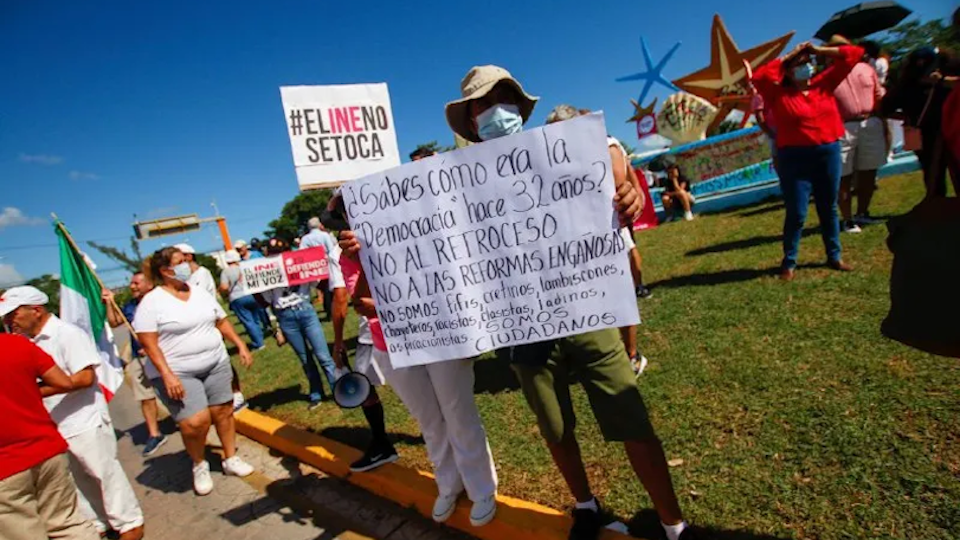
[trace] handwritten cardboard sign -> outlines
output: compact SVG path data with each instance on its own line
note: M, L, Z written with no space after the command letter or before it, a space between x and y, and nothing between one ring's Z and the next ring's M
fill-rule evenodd
M394 368L476 356L484 351L639 323L625 244L619 233L613 202L614 186L602 114L592 114L428 158L346 184L343 189L348 219L362 246L361 260L371 288Z
M281 97L300 190L337 186L343 182L400 165L400 159L388 90L386 83L341 85L280 87Z
M272 289L296 285L323 280L329 278L327 256L324 248L320 246L296 251L285 252L277 256L247 260L240 262L241 280L245 294L253 294Z

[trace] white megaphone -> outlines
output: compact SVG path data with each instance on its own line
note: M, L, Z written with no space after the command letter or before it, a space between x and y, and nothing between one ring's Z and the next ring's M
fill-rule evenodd
M371 391L371 384L368 378L362 374L351 370L339 378L335 383L333 391L334 400L340 407L349 409L358 407L367 400Z

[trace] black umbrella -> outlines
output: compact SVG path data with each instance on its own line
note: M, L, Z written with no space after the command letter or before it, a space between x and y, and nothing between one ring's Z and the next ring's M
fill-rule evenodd
M838 34L850 39L857 39L894 27L913 12L893 1L875 1L860 4L836 13L816 32L815 37L827 42L833 35Z

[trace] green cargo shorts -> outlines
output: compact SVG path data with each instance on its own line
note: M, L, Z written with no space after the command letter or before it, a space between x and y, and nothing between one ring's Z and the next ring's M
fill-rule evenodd
M576 376L584 388L604 438L608 441L648 441L657 438L654 431L617 329L607 329L550 341L524 345L505 350L501 353L509 355L513 368L519 379L525 398L536 416L541 434L550 443L559 443L567 433L573 433L576 423L569 388L571 374Z

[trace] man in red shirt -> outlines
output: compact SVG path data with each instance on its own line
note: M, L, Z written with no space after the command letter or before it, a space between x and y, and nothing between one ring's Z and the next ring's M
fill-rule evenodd
M37 380L50 387L54 393L66 393L73 389L71 380L45 352L25 338L8 334L0 334L0 403L0 475L0 529L5 540L35 540L39 538L55 538L75 540L99 540L93 524L84 519L79 510L76 487L69 472L66 455L67 445L44 406Z

